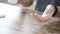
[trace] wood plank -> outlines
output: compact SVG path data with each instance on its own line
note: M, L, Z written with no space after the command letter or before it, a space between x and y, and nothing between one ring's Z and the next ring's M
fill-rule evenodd
M2 22L2 26L0 22L0 34L60 34L60 17L53 17L51 20L48 21L48 22L39 22L34 20L29 13L29 12L25 12L19 17L19 19L13 22L10 24L5 23L5 24ZM35 13L34 11L33 13ZM6 25L6 26L5 26Z

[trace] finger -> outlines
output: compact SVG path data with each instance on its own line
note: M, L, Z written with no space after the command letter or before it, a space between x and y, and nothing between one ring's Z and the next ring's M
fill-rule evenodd
M40 18L38 14L34 13L35 14L31 14L33 18L34 19L38 21L40 21Z
M39 15L35 13L33 16L38 19L40 19L40 15Z
M36 16L39 16L35 13L33 13L31 14L33 18L39 18Z

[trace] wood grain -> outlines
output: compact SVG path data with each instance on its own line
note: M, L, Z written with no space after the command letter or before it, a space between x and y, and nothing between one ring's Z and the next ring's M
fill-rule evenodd
M54 17L47 22L38 22L34 20L28 12L25 12L21 15L20 15L19 19L9 24L8 24L4 22L4 24L2 21L2 26L0 23L0 27L1 31L0 29L0 34L60 34L60 18L56 17Z

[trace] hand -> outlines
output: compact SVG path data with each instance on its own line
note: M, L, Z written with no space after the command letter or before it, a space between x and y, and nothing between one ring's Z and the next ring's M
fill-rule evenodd
M42 21L43 22L44 21L48 21L52 16L55 10L54 6L50 5L49 4L46 8L46 9L42 15L42 16L39 15L35 13L36 14L31 14L34 19L41 22Z
M36 13L31 13L32 18L37 21L40 22L42 21L42 17Z
M50 18L50 16L47 16L43 17L40 15L36 13L31 13L32 18L37 21L40 22L45 22L49 20Z

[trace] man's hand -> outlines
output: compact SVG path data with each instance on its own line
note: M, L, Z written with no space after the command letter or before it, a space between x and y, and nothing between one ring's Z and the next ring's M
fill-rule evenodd
M45 22L49 20L51 18L53 17L49 15L48 15L44 17L41 17L43 16L36 13L31 13L32 18L37 21L40 22Z
M52 16L55 10L54 6L50 5L49 4L46 8L46 9L42 15L41 17L40 15L35 13L36 14L31 14L34 19L38 21L43 22L49 20Z

